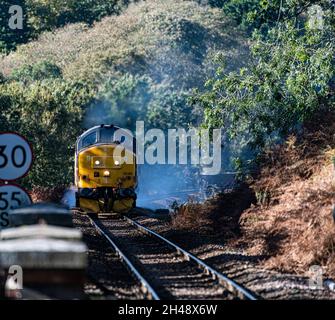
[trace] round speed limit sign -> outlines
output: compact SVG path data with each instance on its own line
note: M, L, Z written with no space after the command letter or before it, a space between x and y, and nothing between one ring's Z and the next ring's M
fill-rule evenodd
M26 139L16 133L0 133L0 180L7 181L11 181L16 180L26 175L30 168L32 164L33 157L32 150L29 144Z
M5 228L10 227L9 223L9 211L17 208L23 206L30 205L32 202L30 197L26 191L20 187L15 185L11 185L7 184L9 185L4 185L0 186L0 230Z

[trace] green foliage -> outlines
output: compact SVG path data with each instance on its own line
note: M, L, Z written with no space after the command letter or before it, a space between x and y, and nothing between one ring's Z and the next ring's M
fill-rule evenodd
M334 78L335 65L334 60L335 44L332 40L335 34L334 11L327 10L324 17L324 25L322 29L309 29L307 22L302 30L292 22L280 23L268 33L266 40L259 32L254 34L252 48L252 59L249 68L241 68L238 72L224 73L224 64L218 69L217 76L208 82L208 91L198 96L195 101L201 104L205 113L205 124L209 127L224 127L231 139L239 139L242 135L246 141L245 145L260 151L266 144L284 137L310 117L324 108L334 107L334 97L332 93L331 85Z
M101 90L97 98L92 103L87 110L85 118L85 126L90 127L102 123L112 123L135 131L137 121L141 120L146 122L146 126L165 129L169 128L186 127L191 124L195 125L200 116L193 107L188 101L191 95L191 92L173 90L168 86L157 86L148 76L134 76L130 74L126 74L114 79L109 79Z
M4 75L0 72L0 85L4 83L5 83L6 79Z
M227 15L231 17L243 28L249 30L254 28L259 25L260 21L264 22L263 16L264 12L260 12L260 0L230 0L225 3L223 7L224 11ZM276 0L272 2L277 2Z
M251 32L258 29L264 33L269 29L276 26L280 22L288 21L294 19L299 19L303 24L304 15L312 5L317 4L326 9L330 8L332 2L328 0L271 0L228 0L226 1L222 1L223 12L232 18L245 30Z
M131 1L127 0L45 0L27 0L27 3L29 11L29 20L33 28L35 34L48 30L52 30L70 23L83 22L89 24L99 20L106 15L119 14L124 7Z
M241 65L247 54L247 47L240 33L229 29L229 22L222 18L221 10L205 7L201 7L191 1L170 1L147 1L131 7L123 15L108 17L97 23L91 29L81 24L73 24L57 31L44 33L39 40L20 47L17 51L11 54L0 62L0 67L9 73L23 65L30 65L45 61L49 61L59 66L65 79L75 79L90 80L100 85L104 83L106 78L116 78L126 73L148 76L156 83L167 83L176 88L181 88L185 90L202 85L206 76L214 70L210 57L214 52L223 51L230 60L232 65Z
M103 123L112 123L134 130L135 120L146 120L146 126L165 128L185 127L189 124L195 124L201 116L188 102L192 87L203 87L205 75L213 75L215 67L211 59L214 53L221 52L230 59L231 66L240 65L247 53L247 48L240 33L229 28L230 22L222 18L221 10L200 6L191 1L151 1L143 2L131 7L122 15L108 17L90 27L84 24L72 24L56 31L44 33L39 39L22 46L0 60L0 68L6 77L4 84L0 86L0 117L1 128L20 132L28 137L34 146L36 158L31 174L24 181L27 186L55 186L70 183L73 178L73 150L75 139L81 132L80 128L87 127ZM30 17L30 23L37 32L70 20L69 6L75 2L62 0L28 0L29 5L39 6ZM91 83L95 91L89 86L80 84L80 80ZM104 3L112 3L112 1L95 1L96 5ZM80 18L87 23L88 17ZM57 14L64 9L67 13ZM35 21L32 17L39 17Z
M41 32L53 30L71 23L82 22L90 25L108 15L117 14L121 13L122 11L133 0L15 0L0 0L0 53L7 53L16 48L17 44L25 43L29 40L38 36ZM24 17L24 26L22 30L11 30L8 26L8 22L11 15L8 12L10 5L19 5L23 9Z
M85 126L90 127L101 123L118 125L131 130L135 129L136 120L145 120L147 104L151 97L150 88L151 82L149 78L142 76L133 76L130 74L124 74L118 78L114 78L107 80L95 101L91 104L87 110L85 119Z
M148 107L147 119L151 127L164 129L175 128L187 128L187 126L195 126L199 121L201 114L188 102L191 96L191 92L177 91L173 91L166 88L160 88L154 95Z
M76 138L81 131L81 124L84 106L88 104L92 97L92 92L89 86L81 83L74 83L55 80L46 83L37 82L29 86L16 82L9 82L0 86L0 126L2 131L16 131L27 137L34 149L34 164L30 173L23 181L26 187L44 186L49 187L60 185L66 185L73 181L73 162L74 146Z
M56 65L48 61L42 61L38 63L33 65L24 65L20 68L14 69L11 75L11 79L25 83L29 83L35 81L41 81L47 79L54 79L62 77L62 72L60 68Z
M214 73L215 68L211 60L212 55L219 51L229 58L232 66L240 65L247 53L247 48L239 32L231 32L228 27L229 23L223 18L220 10L200 6L190 1L181 2L177 1L147 1L132 7L119 17L114 16L106 18L89 29L82 25L71 25L54 33L45 33L39 40L22 47L4 59L0 65L8 72L8 76L18 80L31 79L31 67L47 61L60 67L64 79L88 79L99 87L99 94L86 113L85 127L105 123L113 123L133 129L136 120L145 120L151 125L165 127L167 123L186 126L194 121L195 114L185 100L192 87L203 87L205 77ZM157 114L165 108L169 112L162 115ZM18 77L16 69L20 71Z

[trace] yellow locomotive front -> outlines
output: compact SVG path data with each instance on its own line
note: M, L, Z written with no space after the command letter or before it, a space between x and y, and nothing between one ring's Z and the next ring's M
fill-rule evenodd
M135 191L137 183L136 142L132 135L127 131L112 125L102 125L90 129L80 136L76 145L75 170L75 183L78 190L76 194L76 206L88 212L112 212L123 213L127 212L136 206L136 195Z

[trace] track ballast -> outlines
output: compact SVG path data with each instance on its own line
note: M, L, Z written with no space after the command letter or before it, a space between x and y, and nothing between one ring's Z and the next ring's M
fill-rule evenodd
M214 299L228 300L239 299L255 300L256 296L245 289L221 273L215 270L201 260L162 236L130 219L126 217L113 217L106 215L99 217L96 215L88 215L92 225L98 231L100 235L110 246L128 272L137 283L143 298L156 300L163 299L205 299L209 300ZM115 273L110 276L118 278L118 274ZM141 298L137 293L133 298Z

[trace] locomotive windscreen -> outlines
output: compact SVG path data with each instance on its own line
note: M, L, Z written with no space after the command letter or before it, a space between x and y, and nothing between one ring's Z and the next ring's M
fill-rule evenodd
M115 127L104 127L100 129L100 132L99 143L113 143L114 141L114 135L116 130Z

